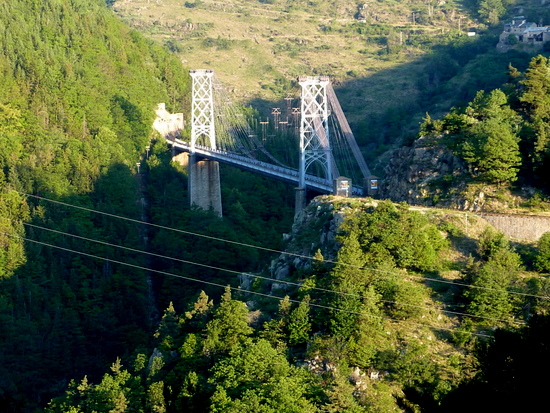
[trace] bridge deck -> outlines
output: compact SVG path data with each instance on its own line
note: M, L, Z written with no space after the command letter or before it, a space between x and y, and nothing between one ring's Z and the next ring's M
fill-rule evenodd
M264 175L271 178L297 185L299 184L299 172L295 169L275 165L232 153L198 145L195 144L194 153L202 158L213 160ZM333 193L333 183L323 178L306 174L306 187L322 193ZM191 153L191 148L189 143L177 139L173 140L167 139L167 141L176 151ZM362 187L354 185L352 191L353 195L362 195L363 191Z

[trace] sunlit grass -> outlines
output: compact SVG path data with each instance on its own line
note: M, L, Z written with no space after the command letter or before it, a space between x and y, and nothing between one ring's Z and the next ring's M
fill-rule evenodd
M247 102L252 99L279 100L296 91L282 91L270 86L279 78L294 80L300 75L329 75L337 88L337 92L347 104L345 109L351 121L364 117L365 112L375 115L383 113L390 107L403 104L415 98L418 92L417 80L422 67L412 68L404 65L414 61L426 51L409 45L398 53L387 53L385 30L393 30L396 41L405 42L409 33L440 31L440 27L411 25L410 7L417 5L394 1L379 2L364 11L369 20L362 24L356 19L358 10L355 2L344 1L328 2L324 1L294 2L271 1L259 2L236 0L225 2L207 1L185 2L178 0L143 0L130 2L117 1L114 8L125 20L161 43L172 42L185 65L191 68L211 68L237 101ZM453 21L442 20L437 23L444 27L451 25Z

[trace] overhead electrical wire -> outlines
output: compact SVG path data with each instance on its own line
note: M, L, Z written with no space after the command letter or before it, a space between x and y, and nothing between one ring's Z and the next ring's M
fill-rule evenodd
M30 194L20 191L14 189L6 188L6 190L18 193L25 196L65 206L124 220L135 223L152 227L181 233L221 242L250 248L268 252L316 261L315 257L296 253L282 251L260 246L253 245L240 242L207 235L181 229L164 226L118 215L72 204L47 198L37 195ZM461 287L491 291L496 291L494 288L467 284L450 281L412 275L406 274L407 277L420 280L426 282L430 282L448 284ZM322 260L325 263L353 268L360 270L403 276L403 274L395 271L385 270L369 267L362 267L352 264L329 260ZM506 290L509 294L546 300L550 300L550 297L548 297L514 291Z
M251 294L273 299L281 300L285 298L243 289L213 282L194 278L159 270L149 268L134 264L128 263L114 259L101 257L96 255L74 250L68 248L55 245L4 232L0 232L0 234L13 238L15 238L40 245L49 247L71 253L77 254L91 258L106 261L140 270L152 272L164 275L213 286L224 288L228 287L232 290L243 293ZM456 332L454 329L427 324L395 319L371 314L346 310L309 302L308 306L362 316L412 325L422 327L428 327L443 331ZM486 338L491 338L492 336L484 334L464 331L463 333ZM301 301L289 299L290 302L301 304Z
M210 265L168 256L111 243L61 231L29 223L21 222L26 226L47 231L54 233L104 245L129 251L174 261L182 263L234 274L241 276L241 275L273 282L290 285L298 287L303 287L300 283L284 280L277 280L269 277L218 267ZM462 316L488 320L522 325L527 323L521 321L512 321L483 316L477 316L472 314L450 310L438 309L441 312L458 316ZM366 300L373 300L373 298L357 294L317 287L308 287L308 289L313 290ZM434 308L426 306L381 299L377 301L388 304L400 305L428 310L433 310ZM9 218L0 217L15 222L19 222Z

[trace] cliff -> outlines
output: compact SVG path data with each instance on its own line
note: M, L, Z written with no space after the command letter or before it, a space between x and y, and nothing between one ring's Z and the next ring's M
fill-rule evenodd
M395 202L406 202L413 205L438 206L451 208L464 207L464 202L460 200L460 193L467 187L460 178L465 172L465 164L442 145L433 145L430 139L422 137L414 142L413 146L396 149L391 155L390 161L385 169L385 176L380 186L379 198L390 199ZM479 202L468 206L474 209L478 207Z

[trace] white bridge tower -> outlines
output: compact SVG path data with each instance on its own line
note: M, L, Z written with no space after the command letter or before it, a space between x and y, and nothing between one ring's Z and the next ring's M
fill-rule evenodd
M218 216L222 216L221 189L220 185L219 166L218 162L199 158L195 151L196 144L216 149L216 141L212 87L213 70L191 70L190 74L192 78L192 99L191 132L190 153L188 166L189 176L189 192L190 204L206 210L213 210Z
M327 182L332 182L333 176L334 162L329 141L328 122L329 113L327 95L327 85L329 85L329 78L326 76L315 77L303 76L299 78L299 83L302 88L301 95L300 153L299 174L299 184L296 194L296 211L303 209L306 203L306 174L312 165L316 164L322 171Z

